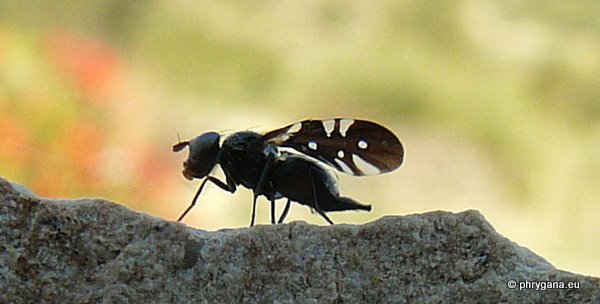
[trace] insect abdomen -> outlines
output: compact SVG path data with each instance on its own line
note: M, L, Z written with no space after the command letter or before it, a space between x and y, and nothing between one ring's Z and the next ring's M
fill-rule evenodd
M313 161L303 157L291 155L284 160L281 160L276 163L270 179L274 189L292 201L309 206L317 210L324 211L363 210L370 210L371 206L361 204L349 198L340 196L334 180L331 174Z
M357 210L362 210L371 211L371 205L363 205L352 199L347 197L336 197L328 203L323 206L320 206L322 211L326 211L329 212L334 211Z

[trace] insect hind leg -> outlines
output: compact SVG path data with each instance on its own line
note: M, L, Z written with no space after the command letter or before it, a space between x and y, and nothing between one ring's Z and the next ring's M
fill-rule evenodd
M278 221L276 222L279 224L283 223L283 222L287 216L290 209L291 203L292 202L288 199L283 211Z
M317 209L316 212L327 221L330 225L334 225L334 222L324 213L326 212Z
M340 195L331 191L330 196L331 200L321 206L319 205L318 200L318 196L317 194L313 176L314 169L312 167L309 171L313 191L314 207L317 213L326 220L329 224L334 225L334 222L324 213L327 211L331 211L354 210L358 209L370 211L372 207L369 205L363 205L350 198L338 196Z
M314 181L313 172L313 168L309 169L309 174L311 182L313 192L313 196L314 208L318 214L324 218L330 225L334 225L334 223L325 213L319 206L318 201L318 197Z

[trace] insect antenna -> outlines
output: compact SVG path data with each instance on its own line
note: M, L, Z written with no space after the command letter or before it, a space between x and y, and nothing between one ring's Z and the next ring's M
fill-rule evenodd
M174 127L173 129L177 136L178 140L177 144L173 145L172 150L174 152L178 152L182 150L184 148L189 145L189 142L187 141L183 141L182 143L180 136L178 132Z

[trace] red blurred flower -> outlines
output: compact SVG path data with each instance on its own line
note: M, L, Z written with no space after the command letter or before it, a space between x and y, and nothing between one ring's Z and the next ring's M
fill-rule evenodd
M153 147L144 150L139 153L140 162L138 170L139 183L144 186L143 192L149 197L154 198L159 198L169 193L169 192L164 189L169 189L173 182L178 180L177 179L179 172L173 169L171 164L168 160L170 155L166 152L162 150L158 150Z
M77 180L90 190L99 187L98 182L101 169L99 167L103 150L105 146L105 136L97 126L88 121L80 119L76 119L67 123L67 125L56 140L57 144L57 151L65 157L65 162L69 165L69 169L75 172Z
M45 40L46 49L54 62L63 73L73 80L76 84L91 101L97 103L103 103L112 99L108 98L117 86L121 65L120 59L116 51L107 43L103 41L95 39L86 39L81 37L75 33L64 30L50 32L46 34Z
M0 155L17 168L21 167L24 162L27 158L29 144L31 140L29 132L20 121L8 113L0 113L0 138L2 139L0 142Z

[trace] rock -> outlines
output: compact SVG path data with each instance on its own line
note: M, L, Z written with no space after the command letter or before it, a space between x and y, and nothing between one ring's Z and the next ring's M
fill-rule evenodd
M499 235L476 210L458 213L434 212L417 215L386 217L365 225L314 226L303 222L206 232L177 223L137 213L117 204L99 199L58 200L40 199L23 187L0 179L0 201L1 215L0 302L7 303L497 303L567 303L600 302L600 279L557 270L543 258ZM578 288L555 288L570 282ZM508 288L512 279L517 288Z

